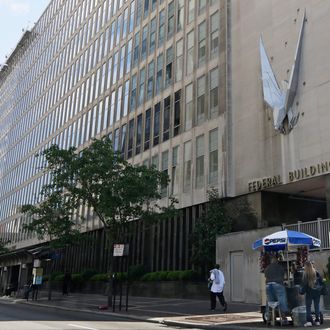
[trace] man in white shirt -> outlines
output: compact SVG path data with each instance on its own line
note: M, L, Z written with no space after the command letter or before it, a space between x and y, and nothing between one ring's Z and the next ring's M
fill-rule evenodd
M220 303L223 307L223 311L227 311L227 304L224 297L223 292L225 281L223 273L219 268L220 268L219 264L216 264L214 269L210 270L210 277L209 279L212 283L210 290L210 292L211 310L214 311L216 306L216 297L218 297Z

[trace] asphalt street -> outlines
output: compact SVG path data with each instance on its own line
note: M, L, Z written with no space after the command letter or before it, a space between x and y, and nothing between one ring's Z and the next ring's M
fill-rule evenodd
M161 324L139 321L132 320L121 317L117 317L113 315L98 315L86 312L69 311L50 308L46 308L39 306L24 304L18 304L11 300L0 300L0 330L75 330L79 329L92 330L110 330L114 329L127 330L139 329L144 330L160 330L164 329L171 330L175 328L167 326Z

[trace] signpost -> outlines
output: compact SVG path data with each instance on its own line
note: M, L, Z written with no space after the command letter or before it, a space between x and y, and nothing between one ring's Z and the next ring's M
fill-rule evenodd
M123 274L123 257L128 257L129 253L129 244L114 244L113 249L113 257L119 257L119 272ZM120 293L119 310L121 310L122 304L122 278L116 278L114 273L113 278L113 287L114 291L113 298L113 303L112 305L113 309L113 313L115 310L116 288L118 281L119 283L120 287ZM128 291L129 287L128 282L128 262L126 262L127 283L126 288L126 312L128 309Z

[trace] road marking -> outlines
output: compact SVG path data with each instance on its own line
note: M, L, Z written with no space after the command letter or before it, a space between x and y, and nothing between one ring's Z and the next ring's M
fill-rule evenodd
M79 328L84 329L95 330L99 330L95 328L86 327L78 325L72 324L67 324L70 326Z

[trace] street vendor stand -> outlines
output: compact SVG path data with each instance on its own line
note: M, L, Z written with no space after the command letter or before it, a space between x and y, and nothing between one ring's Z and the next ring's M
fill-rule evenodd
M304 297L299 294L299 288L302 277L304 263L308 258L308 250L314 248L320 248L321 242L320 240L310 235L300 232L288 230L281 230L283 231L276 232L254 242L253 247L254 250L260 250L260 270L262 274L270 262L271 256L275 255L280 261L280 263L286 271L286 277L284 283L286 289L289 311L296 307L304 305ZM266 315L266 300L265 279L263 275L262 286L262 303L261 310L263 314L263 318L265 322L268 320L268 315Z

